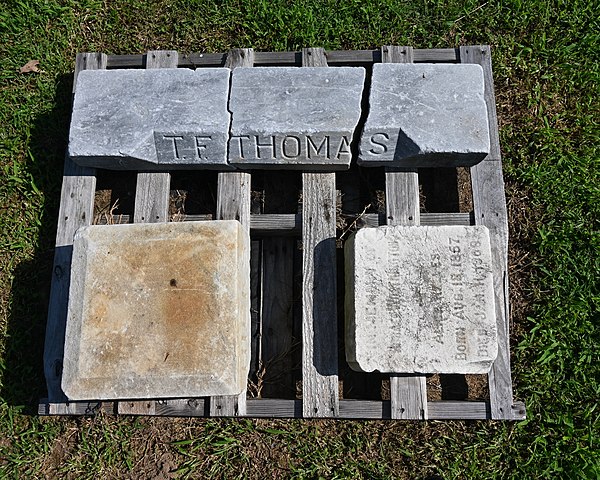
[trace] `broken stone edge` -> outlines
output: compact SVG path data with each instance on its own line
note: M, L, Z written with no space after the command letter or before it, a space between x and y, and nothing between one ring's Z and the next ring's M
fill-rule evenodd
M73 151L71 139L71 133L73 118L71 118L67 150L67 157L80 166L121 171L122 170L159 171L194 170L200 169L205 170L234 171L235 167L228 163L229 139L229 133L231 125L231 115L227 108L231 86L231 70L226 67L212 67L198 70L184 69L191 72L200 71L224 71L228 70L226 90L227 94L224 111L227 118L227 123L222 133L218 132L211 135L215 137L215 143L221 140L224 145L223 156L215 157L207 162L181 163L160 161L158 151L154 160L149 160L135 156L136 152L140 154L148 149L152 151L156 150L156 135L175 133L166 128L157 127L146 132L145 137L134 150L128 153L122 152L120 156L114 155L95 155L79 154ZM83 76L100 74L109 75L113 72L132 71L132 69L117 69L115 70L83 70L78 74ZM185 70L183 69L172 68L168 69L159 69L143 70L143 72L155 73L157 71L163 73L168 70ZM72 109L78 100L78 91L76 89ZM177 134L189 134L181 129Z
M456 151L434 152L423 150L399 128L379 128L375 125L370 125L368 113L359 139L357 164L362 167L418 168L455 167L471 167L486 159L491 151L490 125L487 110L487 103L482 91L483 112L486 126L487 149L457 152ZM363 156L363 146L365 138L379 134L385 134L392 138L399 134L398 144L394 147L394 155L382 155L379 160ZM448 65L477 70L483 88L485 91L485 79L482 66L475 64L434 64L420 64L433 66ZM402 149L409 150L416 150L407 155L402 155ZM414 64L392 64L397 67L414 66ZM369 94L369 109L371 104L371 99Z
M245 131L244 135L251 136L272 136L275 143L275 137L281 137L280 144L281 150L286 138L293 137L305 137L305 144L308 151L308 139L310 135L321 137L334 137L334 148L341 149L342 139L347 138L349 151L348 160L316 160L273 159L263 162L256 158L241 160L239 156L232 155L232 141L240 136L232 134L236 128L234 124L235 114L231 106L233 85L233 77L230 85L229 110L231 114L230 131L230 138L228 144L228 163L233 167L241 169L255 169L268 170L285 169L321 172L346 170L350 168L359 138L357 129L361 123L361 119L363 114L362 101L366 86L366 69L362 67L337 67L337 73L346 69L356 73L360 80L360 89L357 85L356 96L352 100L357 111L356 117L350 121L351 125L348 130L337 128L325 130L317 130L313 128L305 128L301 131L265 131L258 129ZM327 69L329 67L276 67L281 70L288 70L299 71ZM330 149L333 141L328 138Z

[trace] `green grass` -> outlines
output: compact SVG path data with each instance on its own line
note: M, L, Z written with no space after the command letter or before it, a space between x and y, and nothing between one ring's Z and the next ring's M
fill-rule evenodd
M600 6L597 1L446 1L402 2L361 0L308 2L272 1L128 1L4 0L0 5L0 478L148 478L173 470L183 477L221 477L272 476L306 478L425 478L434 474L446 478L600 478L599 366L600 240L599 116ZM492 45L501 139L509 197L514 300L513 368L517 398L527 402L528 420L515 424L488 422L409 423L385 422L168 420L118 418L68 419L40 418L29 414L44 389L41 358L63 158L68 127L71 75L76 52L137 53L156 48L211 52L249 45L260 50L295 50L305 46L345 49L373 48L383 44L404 44L422 48L447 47L479 43ZM17 69L31 59L38 59L43 73L20 75Z

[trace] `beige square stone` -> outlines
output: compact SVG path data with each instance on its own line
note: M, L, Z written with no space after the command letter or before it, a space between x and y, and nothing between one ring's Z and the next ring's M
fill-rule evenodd
M250 357L249 235L237 221L198 222L91 226L79 229L74 239L62 387L68 398L75 400L186 397L240 394L246 386Z

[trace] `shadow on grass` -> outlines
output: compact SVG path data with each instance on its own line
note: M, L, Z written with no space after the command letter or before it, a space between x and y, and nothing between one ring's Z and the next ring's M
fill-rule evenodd
M24 151L29 151L30 155L23 163L23 169L28 173L43 197L42 212L38 212L41 223L36 226L32 220L23 220L28 223L25 228L37 229L37 241L33 255L15 267L10 299L4 357L5 370L0 388L0 396L9 406L22 407L22 413L36 415L39 400L46 396L46 385L43 366L44 341L54 252L54 247L65 151L67 143L71 101L72 74L58 76L55 83L54 100L51 110L42 113L34 120L28 145L23 146ZM23 205L24 210L31 207Z

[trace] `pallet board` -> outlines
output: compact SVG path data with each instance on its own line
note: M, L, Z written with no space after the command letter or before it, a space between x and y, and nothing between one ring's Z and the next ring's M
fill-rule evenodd
M380 49L355 51L326 51L315 47L296 52L255 52L251 49L236 49L224 54L180 54L175 51L151 51L144 55L110 55L87 53L76 56L75 81L81 69L106 68L178 68L277 66L369 66L378 62L414 62L477 63L483 67L492 145L490 156L470 170L472 205L467 211L447 202L448 190L457 189L457 169L406 170L352 167L351 171L333 173L253 171L217 172L199 212L173 212L173 183L169 172L137 172L133 209L94 217L97 172L65 160L44 359L49 398L40 400L39 415L90 415L98 413L171 416L313 417L364 419L493 419L516 420L526 418L523 402L514 402L510 366L508 284L508 228L493 86L490 49L486 46L425 50L399 46L385 46ZM208 220L213 219L238 219L251 233L252 357L248 391L236 397L227 397L69 402L60 387L73 234L79 227L93 223L119 223ZM407 225L487 225L492 237L496 313L498 318L499 354L488 376L489 399L434 400L427 376L366 374L351 373L345 363L343 345L343 287L339 281L343 268L341 241L354 229L388 224ZM117 177L124 172L103 172L104 177ZM446 206L430 213L422 210L437 205Z

